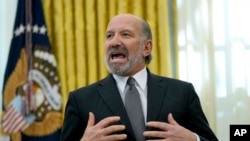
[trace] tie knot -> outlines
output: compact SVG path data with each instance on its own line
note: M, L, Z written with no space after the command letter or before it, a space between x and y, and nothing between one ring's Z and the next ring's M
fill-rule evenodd
M133 77L129 77L127 81L127 85L131 85L129 86L134 85L135 85L135 79Z

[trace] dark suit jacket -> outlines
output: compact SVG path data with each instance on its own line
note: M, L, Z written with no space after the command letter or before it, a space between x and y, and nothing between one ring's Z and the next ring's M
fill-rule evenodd
M172 113L175 120L181 125L199 135L201 141L216 141L218 140L210 128L201 107L200 101L192 85L192 84L178 80L163 77L152 74L148 71L148 80L147 84L148 88L148 95L147 99L148 103L147 112L147 121L158 121L167 122L167 117L169 113ZM78 89L70 93L66 108L64 121L61 136L61 141L79 141L85 130L88 119L88 112L94 112L96 123L105 118L111 116L121 116L121 122L116 124L122 124L126 126L126 130L122 132L128 135L127 141L135 141L131 125L117 87L113 77L110 73L108 77L91 85ZM147 128L148 131L153 129Z

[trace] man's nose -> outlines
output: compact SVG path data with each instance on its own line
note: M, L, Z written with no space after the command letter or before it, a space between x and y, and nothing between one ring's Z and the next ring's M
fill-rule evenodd
M113 47L116 47L122 45L121 39L119 35L115 35L110 41L110 45Z

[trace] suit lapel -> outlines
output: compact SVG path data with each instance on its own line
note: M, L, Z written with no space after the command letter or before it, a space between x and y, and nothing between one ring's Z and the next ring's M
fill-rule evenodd
M156 121L160 111L163 104L165 95L164 94L166 90L166 86L162 80L162 79L158 77L153 75L149 72L148 73L148 80L147 84L148 88L148 94L147 103L148 101L147 110L147 121ZM167 116L166 119L167 121Z
M109 75L105 80L101 82L99 86L98 91L100 95L111 111L112 111L113 115L120 116L121 118L121 124L125 125L126 127L126 129L133 137L134 135L129 119L127 115L126 110L124 106L115 81L112 75Z
M98 92L113 114L114 115L122 117L120 123L126 126L126 130L133 136L134 136L134 134L128 117L120 95L114 79L112 75L109 75L105 80L100 83L98 89L97 87ZM164 94L166 90L166 85L161 81L162 79L156 76L155 76L148 71L148 80L147 84L148 88L148 94L147 103L148 101L147 110L147 121L156 121L164 101ZM167 121L167 116L166 119Z

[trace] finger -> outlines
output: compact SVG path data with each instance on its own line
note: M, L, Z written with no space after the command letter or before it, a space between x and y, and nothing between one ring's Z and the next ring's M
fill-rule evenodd
M161 139L156 139L158 140L154 139L153 140L151 139L145 141L171 141L173 140Z
M89 112L89 117L87 125L87 128L93 126L94 126L95 122L95 117L93 113L91 112Z
M161 131L146 131L142 134L146 137L148 137L153 138L151 137L156 138L163 138L167 137L167 132Z
M104 141L113 141L124 140L128 137L127 136L126 134L113 134L115 135L110 135L103 138Z
M123 125L110 125L112 126L107 126L109 127L105 128L103 132L105 136L106 135L113 134L119 132L117 131L121 131L125 130L125 126Z
M169 125L168 123L153 121L149 121L151 122L147 122L146 124L148 127L157 128L163 130L167 130Z
M113 117L108 117L102 120L98 123L95 125L101 128L104 128L112 124L114 124L118 122L119 120L120 122L120 117L118 116L111 116Z
M168 121L169 123L174 125L178 125L178 124L173 117L172 113L171 112L168 116Z
M148 140L145 141L172 141L174 140L164 139L150 139Z

